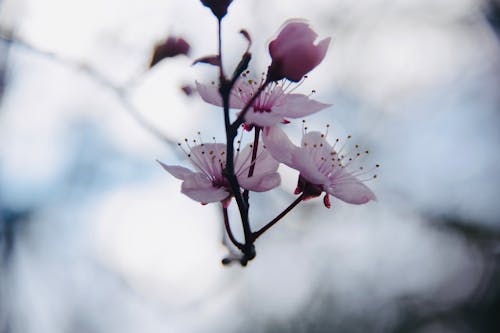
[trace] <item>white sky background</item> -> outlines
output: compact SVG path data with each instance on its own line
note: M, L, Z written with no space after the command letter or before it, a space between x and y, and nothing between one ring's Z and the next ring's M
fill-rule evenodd
M225 251L220 244L220 217L215 205L202 206L179 194L179 182L155 164L157 158L170 163L186 163L133 120L113 93L85 71L13 45L9 55L9 83L0 111L0 204L18 209L37 209L18 241L12 267L2 286L10 302L8 310L14 332L208 332L232 332L252 322L256 331L297 318L326 298L338 320L364 311L381 317L375 331L386 331L397 319L396 300L407 295L449 304L467 297L481 277L482 261L464 240L438 230L425 221L428 215L450 215L497 228L500 209L497 203L499 186L498 77L500 53L497 40L482 16L479 0L344 1L339 0L281 1L235 0L225 23L226 65L234 64L245 45L236 32L245 27L253 36L254 69L260 73L268 63L266 44L288 17L306 17L321 36L334 37L327 57L300 89L304 92L317 89L316 99L335 106L307 119L309 127L323 130L326 123L334 124L329 138L350 133L373 153L372 158L383 165L380 181L370 183L380 201L359 207L334 201L332 210L326 210L318 201L305 203L256 243L258 256L246 269L219 266ZM217 76L209 66L189 67L190 59L176 57L146 72L153 43L170 33L182 35L193 44L192 57L215 53L215 20L198 1L174 0L126 1L4 0L0 16L2 28L9 28L34 47L57 54L61 58L88 65L119 86L132 82L128 97L145 118L173 138L193 137L200 129L205 137L223 137L220 111L195 99L184 97L178 86L198 80L208 82ZM293 198L282 193L253 196L256 206L266 207L262 214L253 213L255 226L272 217ZM295 188L296 174L283 167L283 188L290 193ZM285 128L294 139L300 139L300 121Z

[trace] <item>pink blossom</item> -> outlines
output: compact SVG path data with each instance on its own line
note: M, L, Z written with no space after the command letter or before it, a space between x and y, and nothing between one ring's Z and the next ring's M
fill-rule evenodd
M292 93L295 88L291 83L283 80L276 82L271 82L259 96L245 115L245 122L249 125L264 127L272 126L278 123L288 123L287 118L301 118L319 111L331 105L312 100L308 95ZM258 82L242 77L236 84L231 93L230 100L230 108L242 109L252 97L264 80ZM209 85L201 84L197 82L197 91L205 102L218 106L222 106L222 100L215 84Z
M300 147L294 145L278 126L264 129L263 141L269 151L275 159L300 172L296 194L303 193L305 199L319 196L322 192L326 192L324 200L325 206L330 207L329 194L348 203L355 204L363 204L376 199L374 194L363 182L376 177L376 175L367 177L373 170L365 170L358 162L368 151L360 152L358 144L352 153L344 153L344 146L337 151L335 146L341 142L339 138L332 147L326 140L326 135L316 131L304 133ZM366 179L357 179L362 176ZM379 168L378 164L373 168Z
M277 37L269 45L269 50L272 60L269 70L269 79L274 81L284 78L297 82L301 80L303 76L312 70L322 61L326 54L331 38L326 38L322 40L316 45L314 43L318 36L317 33L312 30L307 23L298 21L288 21L281 30Z
M204 204L213 202L226 201L231 197L231 192L229 183L222 173L225 166L226 160L225 156L226 150L226 144L210 143L206 143L197 145L193 147L188 147L187 155L197 171L192 171L182 166L168 165L159 162L165 170L177 178L183 181L181 188L181 192L194 200ZM280 184L280 177L277 171L279 163L275 160L265 148L260 144L258 149L254 172L252 177L248 177L248 173L251 163L252 145L247 145L243 150L237 149L234 160L235 175L237 176L240 186L251 191L260 192L271 190Z

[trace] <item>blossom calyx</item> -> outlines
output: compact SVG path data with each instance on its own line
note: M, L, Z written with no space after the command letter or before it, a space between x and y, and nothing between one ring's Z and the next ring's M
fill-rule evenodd
M268 81L276 81L285 78L291 81L298 82L309 72L313 69L322 61L326 54L331 38L325 38L315 45L315 41L318 36L316 32L311 29L307 23L299 21L288 21L281 30L277 37L269 44L269 50L272 60L271 64L268 71Z

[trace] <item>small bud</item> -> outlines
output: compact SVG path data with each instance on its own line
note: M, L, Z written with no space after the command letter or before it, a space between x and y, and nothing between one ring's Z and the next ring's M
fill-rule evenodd
M219 20L223 18L227 13L227 10L232 1L233 0L201 0L202 4L207 7L210 8L213 13Z
M187 96L191 96L193 94L194 90L194 88L192 86L188 85L184 85L180 87L180 88L185 95Z
M178 55L188 55L190 50L190 46L188 42L182 38L174 37L168 37L164 42L156 45L153 54L149 67L150 68L156 65L157 63L166 58L174 57Z

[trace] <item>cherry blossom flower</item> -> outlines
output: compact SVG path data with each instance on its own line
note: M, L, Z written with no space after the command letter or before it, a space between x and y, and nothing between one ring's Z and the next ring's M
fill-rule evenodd
M288 21L281 30L277 37L269 44L269 50L272 60L269 70L269 79L275 81L284 78L296 82L300 81L302 77L316 67L322 61L326 54L331 38L326 38L322 40L316 45L314 43L318 36L317 33L312 30L307 23L299 21Z
M279 123L288 123L288 118L301 118L319 111L331 105L310 99L308 95L292 93L298 86L282 79L281 81L269 83L264 90L257 98L252 106L245 115L245 121L247 125L254 125L260 127L265 127L272 126ZM240 109L244 108L247 103L263 83L264 79L259 82L246 78L247 74L246 72L243 77L237 81L231 93L230 100L230 108ZM218 106L222 106L222 101L216 84L206 85L197 82L197 91L205 102Z
M177 178L183 181L181 188L181 192L194 200L204 204L214 202L222 201L228 204L231 197L231 192L229 183L223 175L223 171L226 161L225 155L226 151L226 145L217 143L202 143L192 147L188 145L186 140L187 149L186 153L196 170L196 172L181 166L169 165L159 162L165 170ZM237 149L234 159L235 173L242 188L256 192L261 192L270 190L278 186L281 180L277 170L279 164L264 147L261 143L258 148L254 172L252 177L248 177L248 172L251 165L252 145L247 145L243 150Z
M376 199L374 194L363 182L378 176L366 176L374 170L365 170L363 166L359 166L359 161L368 151L361 152L357 144L354 152L344 153L345 144L337 151L335 146L341 142L338 138L333 146L326 141L326 135L316 131L304 133L300 147L294 145L278 125L264 130L263 137L264 144L275 159L300 172L298 184L295 194L303 193L304 200L319 196L322 192L326 192L324 199L325 207L330 207L329 194L348 203L355 204L363 204ZM357 179L362 176L366 179ZM373 168L379 168L378 164Z

